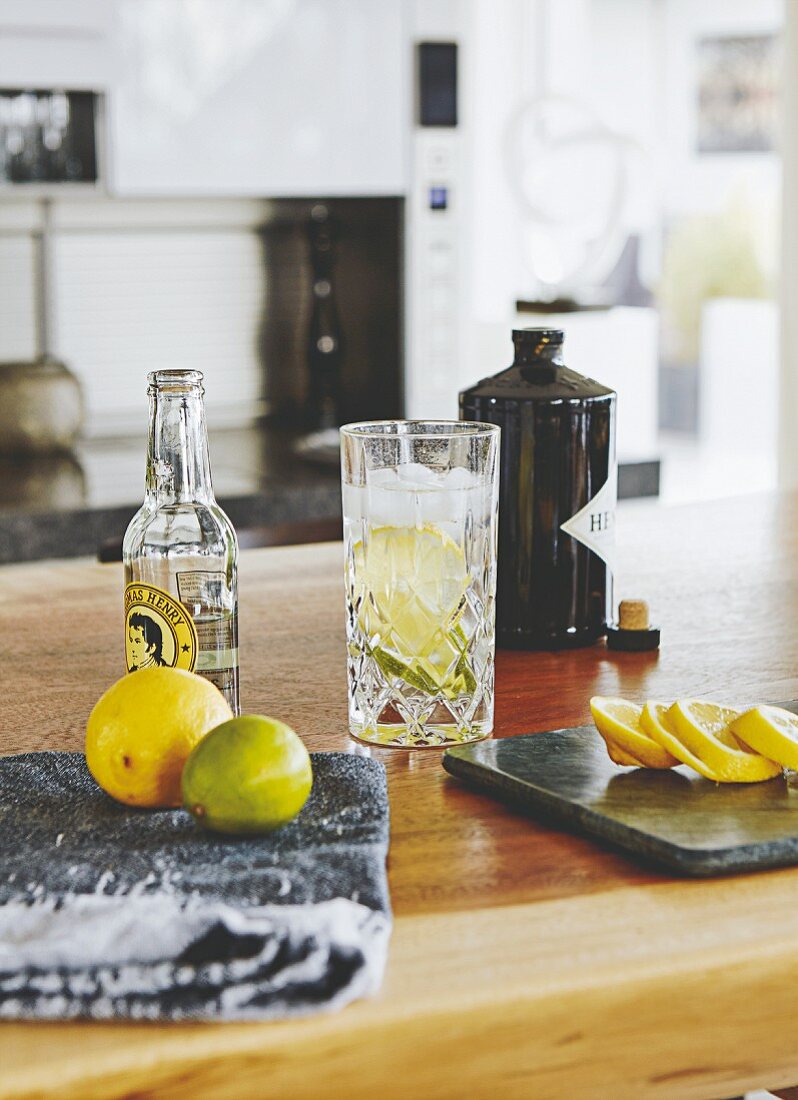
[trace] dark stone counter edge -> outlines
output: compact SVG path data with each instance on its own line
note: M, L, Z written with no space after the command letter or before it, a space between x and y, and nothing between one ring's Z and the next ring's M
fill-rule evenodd
M103 541L121 537L140 504L131 505L52 512L30 513L8 513L0 516L0 564L95 555ZM252 495L222 498L219 502L237 529L306 520L338 517L341 513L341 492L339 482L331 480L328 484L274 486Z
M0 564L95 555L102 543L110 539L121 538L131 518L139 506L138 502L130 505L58 511L0 514ZM237 529L290 522L340 517L341 513L340 485L336 479L313 483L272 485L255 494L221 498L220 503ZM656 461L621 464L619 468L619 499L658 495L659 490L660 463Z

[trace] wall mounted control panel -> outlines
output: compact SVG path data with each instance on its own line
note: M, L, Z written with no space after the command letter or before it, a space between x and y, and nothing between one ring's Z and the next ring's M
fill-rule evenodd
M457 407L460 326L457 312L462 298L460 290L459 226L461 215L461 197L459 193L461 138L458 126L458 45L453 41L421 41L415 46L415 110L411 182L408 213L408 334L406 384L406 414L411 417L456 419Z

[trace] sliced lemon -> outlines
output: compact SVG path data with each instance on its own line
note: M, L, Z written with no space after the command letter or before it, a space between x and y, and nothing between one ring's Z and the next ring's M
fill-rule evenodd
M704 777L716 782L721 781L717 774L699 757L695 755L679 740L667 715L669 708L667 704L649 700L643 707L640 720L641 727L649 736L680 761L692 768Z
M640 760L625 751L615 742L610 738L604 737L605 744L608 754L613 762L621 766L642 767L646 767Z
M731 725L731 732L753 750L789 769L798 770L798 715L778 707L763 704L740 715Z
M646 733L640 723L641 707L621 698L609 698L595 696L590 701L591 712L598 731L606 742L609 754L616 763L627 762L615 758L613 751L632 760L636 765L659 769L665 769L675 766L679 761Z
M476 678L467 657L469 641L460 623L470 578L463 550L450 536L431 524L416 528L383 526L369 530L368 537L354 546L354 583L358 620L369 647L384 674L404 680L409 686L429 694L441 693L450 698L476 689Z
M729 727L740 715L739 711L714 703L690 699L676 701L667 712L668 721L676 736L688 751L708 765L719 782L757 782L769 779L781 773L780 765L750 749L732 733Z

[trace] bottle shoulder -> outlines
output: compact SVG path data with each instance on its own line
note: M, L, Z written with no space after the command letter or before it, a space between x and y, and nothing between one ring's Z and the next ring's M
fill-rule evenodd
M220 525L231 533L237 544L237 537L235 527L225 511L214 498L210 507L211 511L218 521Z
M123 536L123 557L127 548L134 544L137 539L146 528L149 520L152 515L152 510L148 508L145 502L134 514L130 520Z
M224 511L215 500L158 504L151 504L146 501L130 521L123 540L123 560L128 561L150 548L156 548L160 554L168 554L171 549L181 553L192 547L208 550L226 556L237 556L238 544L235 529Z
M524 376L519 366L513 365L494 376L485 378L462 393L461 397L466 402L472 399L500 401L565 402L579 402L608 401L615 397L615 391L610 388L567 367L559 366L553 375L536 380Z
M160 517L166 516L174 518L185 517L194 515L211 516L221 525L232 527L232 523L227 515L214 498L210 498L206 500L195 500L152 502L146 500L132 517L129 526L147 524Z

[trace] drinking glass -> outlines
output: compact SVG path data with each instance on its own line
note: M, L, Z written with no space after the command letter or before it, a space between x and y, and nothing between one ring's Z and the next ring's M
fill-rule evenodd
M482 739L492 733L493 721L499 427L475 422L438 422L418 420L347 424L341 431L350 734L358 740L375 745L408 748L438 747Z

